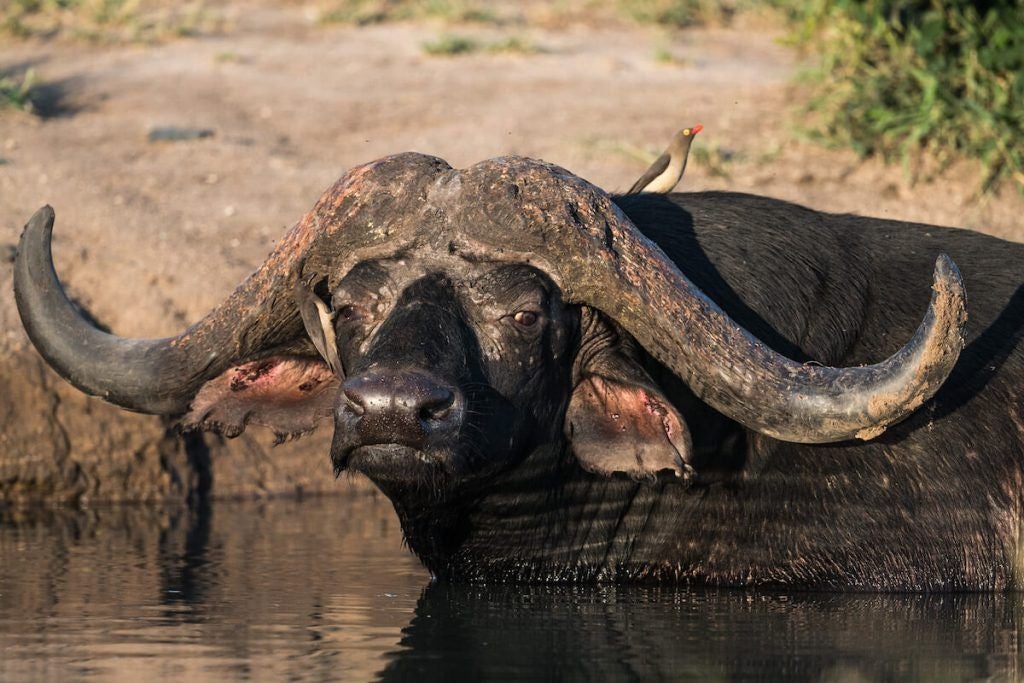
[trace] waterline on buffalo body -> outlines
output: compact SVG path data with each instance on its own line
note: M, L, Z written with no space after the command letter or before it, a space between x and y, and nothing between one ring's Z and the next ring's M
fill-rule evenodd
M371 680L506 678L527 679L606 678L867 680L1012 679L1019 675L1024 596L1009 594L874 595L693 589L682 587L452 585L434 582L404 547L392 507L382 496L361 494L294 501L215 503L200 508L114 507L85 511L6 512L0 520L0 680L132 677L136 680L332 679Z

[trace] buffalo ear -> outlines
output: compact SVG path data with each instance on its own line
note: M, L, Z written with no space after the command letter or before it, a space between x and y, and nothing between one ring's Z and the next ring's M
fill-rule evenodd
M670 472L683 481L693 477L691 436L685 420L656 386L637 359L638 351L630 340L595 312L584 311L582 348L587 350L574 369L575 384L566 414L565 431L576 459L586 471L605 476L624 474L635 480L655 478L659 473Z
M191 403L189 412L182 418L180 424L183 429L203 429L221 433L228 437L238 436L250 422L272 428L279 440L313 430L321 419L332 416L334 400L340 384L338 376L324 363L317 359L279 355L235 366L203 385Z
M275 356L245 363L233 367L202 386L179 425L184 429L201 429L215 431L230 437L238 436L250 422L267 426L281 439L313 430L321 419L332 416L335 398L344 374L337 350L332 314L323 299L314 291L311 279L299 280L294 290L294 297L308 336L325 362L311 358L295 356Z

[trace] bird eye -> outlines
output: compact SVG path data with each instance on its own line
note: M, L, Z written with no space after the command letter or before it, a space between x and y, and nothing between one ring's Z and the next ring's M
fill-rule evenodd
M686 136L690 135L690 131L691 132L689 128L685 129L684 128L683 135Z
M514 314L513 319L520 326L529 328L535 325L539 321L539 316L535 311L523 310Z

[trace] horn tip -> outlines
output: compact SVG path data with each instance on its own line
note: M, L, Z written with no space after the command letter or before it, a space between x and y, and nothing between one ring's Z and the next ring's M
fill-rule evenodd
M51 205L46 204L41 207L32 215L26 227L33 227L37 225L41 225L44 227L51 226L55 218L55 212Z
M935 264L935 280L941 279L946 280L959 281L963 281L958 267L949 255L945 253L940 253L937 258Z
M966 301L966 292L961 273L955 262L946 253L940 253L936 260L933 278L933 289L937 293L945 293L951 301L957 301L964 305Z
M48 243L52 232L55 218L55 213L52 207L47 204L38 209L31 217L25 226L20 241L23 246L27 239L41 237L44 243ZM23 249L19 249L19 254L22 250Z
M960 271L956 264L948 254L940 253L936 260L933 283L933 301L951 314L951 327L955 332L958 343L961 348L965 345L964 335L967 318L967 300L966 291Z

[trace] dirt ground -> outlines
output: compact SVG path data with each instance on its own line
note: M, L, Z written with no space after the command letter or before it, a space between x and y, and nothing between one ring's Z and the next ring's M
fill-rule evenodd
M699 122L706 126L694 145L711 151L708 159L692 159L682 189L731 189L781 197L820 209L969 227L1008 239L1024 240L1024 199L1010 186L994 197L975 198L980 169L964 163L936 181L910 186L901 168L858 162L852 153L830 151L804 141L793 131L801 89L791 84L800 65L796 54L777 43L779 33L754 23L727 29L692 30L669 38L654 28L589 26L517 30L539 48L534 54L427 55L422 45L451 30L429 23L356 27L319 25L301 5L235 4L232 25L222 33L152 46L95 47L53 42L0 43L0 73L32 67L51 89L44 117L0 110L0 256L9 253L29 215L45 202L56 209L55 254L58 270L69 289L100 320L124 336L161 336L178 332L224 298L332 181L349 166L395 152L413 150L439 155L458 167L504 153L526 155L555 162L609 190L627 189L677 128ZM261 483L236 483L241 494L251 485L267 492L331 488L325 449L315 453L316 474L307 472L305 449L289 446L271 456L297 458L289 474L267 473ZM0 353L24 353L25 343L9 286L0 290ZM147 134L159 125L210 129L213 135L188 141L150 142ZM466 26L456 33L494 38L505 29ZM155 434L164 432L151 418L132 418ZM655 58L659 43L675 58L668 62ZM0 257L0 276L10 279L10 264ZM267 456L256 446L249 465ZM38 453L36 466L45 469L46 453ZM227 492L232 475L220 474Z

